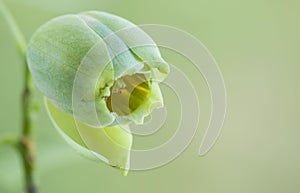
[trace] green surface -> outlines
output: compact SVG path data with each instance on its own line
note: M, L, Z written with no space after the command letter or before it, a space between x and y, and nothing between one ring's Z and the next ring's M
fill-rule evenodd
M203 1L155 0L151 1L125 0L54 0L50 1L24 0L6 0L7 5L11 10L28 40L38 26L56 16L68 13L74 13L90 10L99 10L114 13L138 24L154 23L175 26L191 33L204 43L213 54L218 62L223 73L227 89L228 105L226 121L220 139L210 153L204 157L198 157L197 152L207 124L210 111L209 98L206 85L202 78L190 73L190 79L199 85L197 91L200 98L201 114L199 131L188 149L178 158L166 166L151 170L139 172L131 172L124 178L119 171L100 163L94 162L81 157L60 137L48 118L40 95L40 109L36 115L35 134L37 141L37 162L36 175L41 193L83 193L117 193L121 192L136 193L147 193L158 192L167 193L198 192L221 193L245 193L262 192L266 193L299 192L300 166L299 117L299 64L300 28L299 24L300 10L300 2L292 0L284 1L273 0L263 1L259 0L247 1L230 0L226 1ZM0 104L0 136L17 133L21 124L20 97L22 82L22 62L18 55L12 38L2 17L0 17L0 61L1 65L0 76L1 97ZM7 147L0 147L0 193L15 193L22 192L22 176L19 159L15 151ZM164 129L148 137L136 137L134 144L137 148L155 146L164 142L174 131L170 129ZM164 58L179 66L186 66L187 61L163 49ZM176 119L166 121L171 125L177 125ZM174 101L165 101L167 105L172 105ZM185 68L186 74L194 70ZM169 113L175 118L177 111ZM165 95L172 95L166 88Z

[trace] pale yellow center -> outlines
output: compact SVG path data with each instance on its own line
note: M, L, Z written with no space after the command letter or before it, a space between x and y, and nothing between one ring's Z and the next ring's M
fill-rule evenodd
M124 116L128 115L134 111L147 100L150 91L149 82L144 78L146 77L142 74L136 74L131 76L127 75L115 81L114 85L110 88L110 92L111 94L106 100L107 106L110 111L116 113L120 116Z

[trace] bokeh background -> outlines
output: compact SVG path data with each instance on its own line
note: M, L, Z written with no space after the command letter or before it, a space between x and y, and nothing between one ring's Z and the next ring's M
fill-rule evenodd
M300 192L300 139L299 119L300 111L299 95L300 71L299 63L300 37L300 1L294 0L225 0L163 0L142 1L138 0L4 0L16 19L27 40L41 24L56 16L68 13L75 13L88 10L98 10L110 12L126 18L137 24L166 24L185 30L197 37L211 52L218 62L226 83L228 107L224 128L216 145L204 158L197 155L200 143L208 123L210 111L210 99L205 81L198 75L189 74L190 78L197 87L201 112L199 129L194 139L186 151L179 157L167 165L156 169L138 172L131 172L124 178L119 171L104 164L91 161L80 156L61 138L52 125L42 104L42 96L38 93L40 106L36 114L35 133L37 156L36 179L41 193L83 193L117 193L121 192L132 193L150 193L154 192L171 193L187 192L192 193L206 192L213 193L245 193L262 192L267 193ZM18 55L12 37L4 19L0 16L0 122L0 136L12 135L17 136L21 126L20 99L22 84L22 60ZM22 170L19 157L13 148L0 146L0 193L23 192ZM148 137L136 137L135 146L145 147L160 144L171 136L173 131L171 127ZM168 51L163 51L165 58L178 65L187 66L187 61ZM171 105L176 103L169 101Z

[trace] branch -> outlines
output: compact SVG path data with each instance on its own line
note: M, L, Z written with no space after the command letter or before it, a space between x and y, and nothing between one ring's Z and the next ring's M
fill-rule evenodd
M16 45L18 49L19 53L22 58L24 62L24 80L22 100L22 127L21 136L17 143L17 148L21 156L24 170L25 184L27 193L37 193L37 190L34 181L33 171L34 167L34 151L33 144L31 138L32 130L30 114L30 101L31 97L30 80L30 74L27 66L26 59L26 42L24 37L9 10L5 5L2 0L0 0L0 12L3 16L9 27L14 37ZM9 140L4 140L4 142L9 142Z

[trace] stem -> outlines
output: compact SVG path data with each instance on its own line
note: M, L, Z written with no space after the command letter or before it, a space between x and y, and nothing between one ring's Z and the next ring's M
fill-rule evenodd
M0 0L0 12L3 16L9 27L15 39L16 43L19 53L23 59L24 63L24 80L22 100L22 127L21 136L17 143L18 151L20 153L24 170L24 174L26 190L27 193L37 193L37 190L34 181L33 171L34 167L34 151L33 144L31 139L32 129L30 115L30 100L31 96L30 81L30 74L27 66L26 59L26 43L25 39L8 8L6 7L4 3Z
M34 181L33 171L34 169L34 148L33 143L31 139L32 130L30 114L30 99L31 93L29 84L30 80L30 75L27 66L26 61L25 64L26 66L24 72L24 87L22 101L23 118L22 123L23 126L22 129L21 137L19 141L18 148L21 155L24 169L25 179L26 189L28 193L36 193L37 191Z

